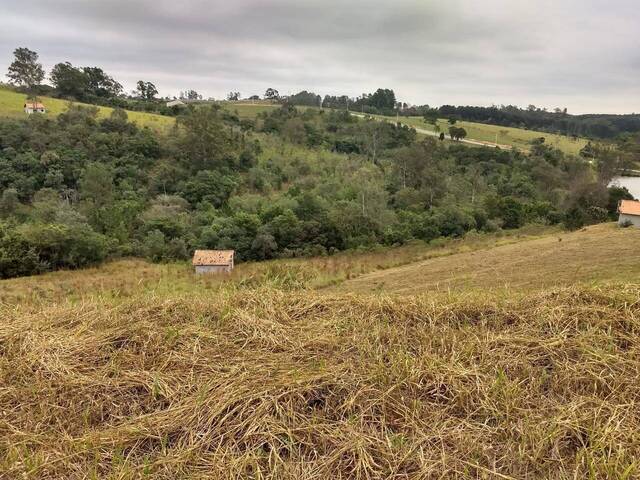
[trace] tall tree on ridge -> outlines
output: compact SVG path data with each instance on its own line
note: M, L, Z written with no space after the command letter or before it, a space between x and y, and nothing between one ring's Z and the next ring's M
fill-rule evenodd
M40 84L44 78L45 74L42 64L38 63L38 53L25 47L21 47L14 50L14 54L15 58L11 65L9 66L7 76L13 84L26 87L30 91L36 86Z

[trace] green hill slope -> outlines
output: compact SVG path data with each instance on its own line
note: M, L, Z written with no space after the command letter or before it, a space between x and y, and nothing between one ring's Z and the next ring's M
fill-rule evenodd
M23 106L27 97L25 94L18 93L8 89L0 87L0 116L11 117L25 117ZM137 123L139 126L148 127L159 131L164 130L174 125L175 119L171 117L145 112L126 111L130 121ZM47 110L47 115L56 116L67 110L70 103L69 101L47 97L39 97L39 99L45 106ZM107 117L114 110L109 107L97 106L100 117ZM77 102L74 104L89 106L89 105Z
M530 130L471 122L459 121L455 126L464 128L467 132L467 139L486 143L492 146L496 144L509 146L527 151L531 145L531 141L544 136L546 144L551 145L568 154L577 154L587 144L587 140L582 138L574 139L562 135ZM434 126L425 123L422 117L400 117L400 122L418 129L434 132ZM441 119L437 122L441 132L447 133L450 126L446 119ZM395 122L397 117L374 116L384 120Z

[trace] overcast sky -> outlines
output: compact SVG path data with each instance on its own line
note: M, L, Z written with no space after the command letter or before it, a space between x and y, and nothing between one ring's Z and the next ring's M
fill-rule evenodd
M275 87L282 95L306 89L322 94L347 94L354 96L382 87L394 89L399 99L414 104L507 104L567 107L571 113L601 112L616 113L640 112L640 0L222 0L2 0L0 23L0 72L6 72L14 47L25 46L37 51L46 69L65 60L79 66L100 66L131 90L138 79L154 82L162 95L173 96L181 90L194 89L208 97L223 98L230 89L240 91L242 95L263 94L267 87Z

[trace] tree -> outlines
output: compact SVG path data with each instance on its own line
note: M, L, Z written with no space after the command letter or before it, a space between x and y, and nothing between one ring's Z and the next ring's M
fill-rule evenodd
M137 96L143 100L152 101L158 93L156 86L150 82L146 82L139 80L136 85L136 90Z
M457 123L457 118L456 118L452 116L448 119L448 123L453 126L454 125Z
M236 92L232 91L227 94L227 100L230 101L238 101L240 98L240 92Z
M438 112L434 109L429 109L431 110L426 111L423 116L425 123L433 125L435 127L437 127L438 116Z
M8 188L3 191L0 200L0 218L5 217L11 216L16 212L20 204L18 193L15 188Z
M372 106L380 110L390 109L394 109L396 105L396 99L394 91L390 89L377 89L375 93L370 96L367 101L368 105Z
M55 64L50 74L50 78L54 86L62 96L69 96L78 99L83 99L87 90L89 80L86 74L81 70L75 67L69 62Z
M82 70L86 77L86 86L87 94L97 96L95 97L110 98L116 97L121 94L123 89L122 85L107 74L99 67L84 67Z
M272 88L268 88L265 92L264 96L266 99L275 100L279 99L280 97L279 93L276 89Z
M108 167L101 163L94 162L87 165L81 176L79 183L81 197L93 203L96 207L100 207L110 202L113 195L113 174Z
M182 135L178 138L178 142L185 159L186 164L195 172L202 170L213 170L223 167L233 160L233 152L237 145L238 140L231 131L226 128L218 112L218 106L205 107L195 109L188 115L178 119L182 128Z
M42 65L37 62L38 58L38 54L34 51L29 50L28 48L22 47L14 50L15 59L8 68L7 76L12 84L23 86L30 90L41 83L45 75Z
M180 92L180 99L195 100L201 100L203 96L196 91L191 89L191 90L186 91L184 92Z
M465 129L460 127L451 126L449 129L449 134L452 140L460 141L458 140L463 139L467 136L467 133Z

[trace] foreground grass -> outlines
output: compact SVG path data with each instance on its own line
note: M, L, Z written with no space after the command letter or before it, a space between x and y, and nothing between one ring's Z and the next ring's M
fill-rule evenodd
M638 441L640 381L640 272L632 249L640 231L604 225L569 234L538 229L513 232L510 236L488 235L367 252L239 265L231 276L195 276L186 264L154 265L138 260L118 261L97 268L0 281L0 478L67 479L108 478L326 479L491 478L514 479L639 478L640 445ZM491 273L484 272L463 287L437 288L429 283L473 265L477 268L495 266L495 278L513 283L508 290L491 288ZM409 279L423 295L389 296L394 287L354 289L354 283L377 275ZM430 272L416 278L398 271L413 268ZM609 260L614 251L632 267ZM437 274L432 264L450 265ZM598 285L591 283L598 271Z
M8 89L0 87L0 116L11 117L26 117L23 107L27 97L25 94L18 93ZM143 112L127 111L129 121L136 123L142 127L148 127L157 131L164 131L173 126L175 122L174 118L161 115ZM46 106L48 116L56 116L66 111L70 105L69 101L47 97L39 97L39 100ZM99 112L98 117L103 118L108 117L114 109L107 107L97 106ZM75 102L74 104L86 106L93 106Z
M639 286L620 285L617 289L571 288L542 292L525 299L500 301L475 294L393 300L377 297L328 296L309 291L288 291L265 288L229 288L212 294L142 294L123 301L92 299L76 304L55 304L33 312L25 307L2 308L0 328L0 476L7 478L247 478L310 479L343 478L633 478L640 474L638 432L640 412L635 404L640 393Z

